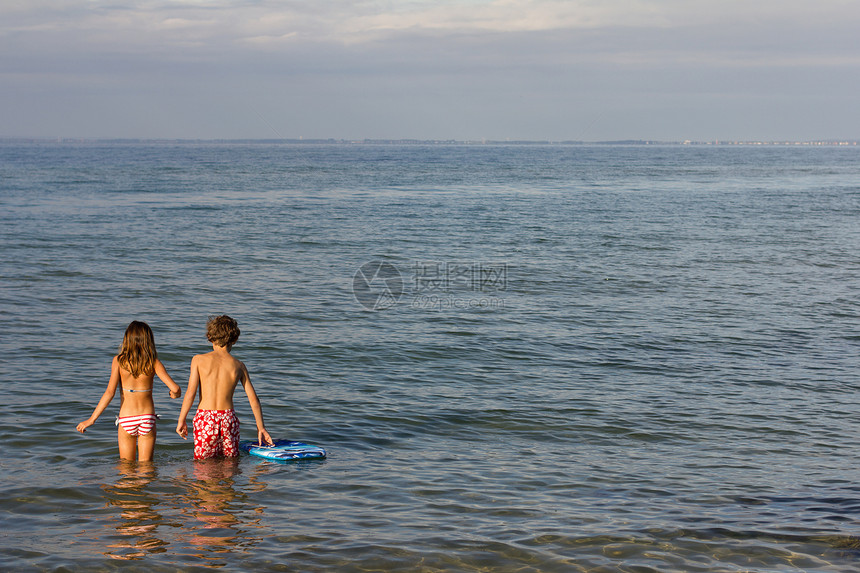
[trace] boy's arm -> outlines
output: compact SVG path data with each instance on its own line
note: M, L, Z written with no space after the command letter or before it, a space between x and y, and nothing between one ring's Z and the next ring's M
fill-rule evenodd
M92 425L105 410L112 400L116 392L120 378L118 360L114 356L111 367L111 373L107 388L101 398L93 413L89 419L77 425L76 430L83 433Z
M241 367L240 380L248 398L257 425L258 433L258 444L263 445L264 437L267 445L273 445L273 441L265 428L263 418L261 405L251 382L249 374L246 368L242 362Z
M197 355L191 360L191 368L189 380L178 421L176 431L183 439L187 439L187 423L186 418L193 404L199 383L199 374L197 364Z
M163 364L160 360L156 360L155 365L155 372L158 377L170 390L170 398L177 398L181 396L181 388L168 374Z

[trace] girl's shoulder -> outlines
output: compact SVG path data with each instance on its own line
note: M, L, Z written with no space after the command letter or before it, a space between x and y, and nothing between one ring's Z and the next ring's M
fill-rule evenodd
M123 363L121 355L117 355L113 357L112 364L112 368L117 370L121 372L129 373L128 365Z

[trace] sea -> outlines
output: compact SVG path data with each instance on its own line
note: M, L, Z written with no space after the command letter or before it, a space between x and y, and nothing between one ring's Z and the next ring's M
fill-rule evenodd
M155 141L7 141L0 142L0 487L0 571L512 572L860 572L860 150L857 146ZM107 387L110 365L130 320L148 322L167 371L185 390L192 356L211 350L204 331L208 316L236 317L242 334L232 352L247 365L270 435L325 447L326 460L277 463L243 455L235 460L193 461L192 444L174 433L180 405L156 379L157 445L153 463L122 462L117 447L118 396L85 435L74 428L92 413ZM244 440L257 437L253 416L241 385L234 399Z

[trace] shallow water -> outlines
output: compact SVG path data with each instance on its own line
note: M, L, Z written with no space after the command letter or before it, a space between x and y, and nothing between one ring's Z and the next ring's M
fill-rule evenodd
M460 146L6 143L0 145L0 318L0 365L5 379L0 434L7 453L0 460L0 567L15 570L443 571L860 571L857 378L860 337L860 161L856 148L621 146ZM206 350L205 317L224 312L238 318L243 335L233 352L248 365L272 435L320 444L330 452L326 461L279 464L243 457L237 462L193 463L190 444L172 433L180 405L157 386L158 444L153 465L118 462L113 404L84 436L73 427L91 413L106 384L110 361L130 320L146 320L154 329L161 359L184 388L191 355ZM250 410L240 390L236 402L246 439L255 434Z

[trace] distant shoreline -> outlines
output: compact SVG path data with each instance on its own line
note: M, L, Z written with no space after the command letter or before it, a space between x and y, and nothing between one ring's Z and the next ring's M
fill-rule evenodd
M475 145L590 146L782 146L858 146L858 140L765 141L743 140L684 141L632 140L585 141L577 140L504 140L482 139L478 140L394 139L307 139L303 138L283 139L244 139L240 138L202 139L138 138L84 138L62 137L0 137L0 143L84 143L137 144L218 144L317 145Z

